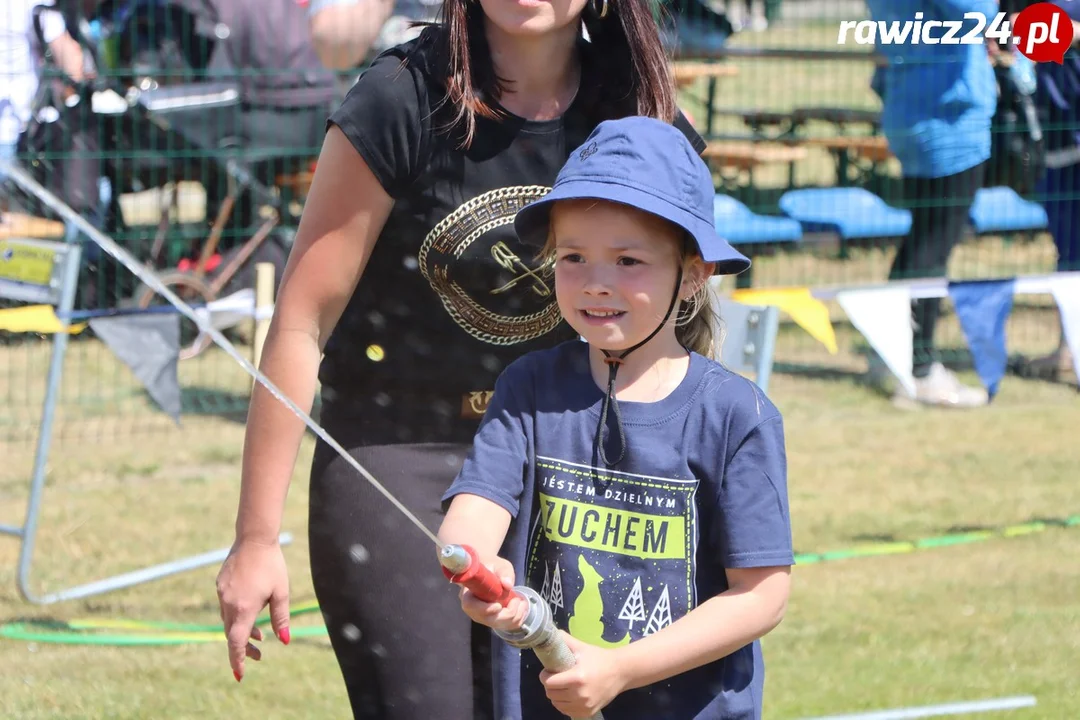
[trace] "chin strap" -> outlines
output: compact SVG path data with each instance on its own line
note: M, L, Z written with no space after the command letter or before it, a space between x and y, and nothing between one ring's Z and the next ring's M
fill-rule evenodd
M682 266L680 262L678 270L675 287L669 307L661 323L642 341L616 355L603 348L604 360L609 369L607 390L601 406L600 418L595 440L597 453L601 462L609 467L618 463L624 458L626 447L625 435L618 404L615 395L615 387L618 368L629 354L642 346L652 339L668 321L678 302L682 278ZM604 431L606 427L609 407L613 412L619 437L619 449L618 456L611 460L606 457Z

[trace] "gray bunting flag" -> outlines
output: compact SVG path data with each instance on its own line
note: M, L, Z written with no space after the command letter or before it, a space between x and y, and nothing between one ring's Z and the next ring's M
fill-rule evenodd
M103 341L117 357L129 367L154 401L179 425L181 410L181 395L177 372L180 337L180 316L174 313L162 314L149 314L94 318L88 321L95 335Z

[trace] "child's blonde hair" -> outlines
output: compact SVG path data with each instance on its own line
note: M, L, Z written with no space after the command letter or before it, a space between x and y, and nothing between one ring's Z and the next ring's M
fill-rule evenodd
M719 316L712 299L712 290L707 278L688 299L680 301L673 312L676 337L680 344L689 350L717 361L719 357L716 346L716 333L719 323ZM683 239L681 261L685 267L693 260L700 257L696 244L684 229L663 218L639 210L637 211L668 227L674 236ZM546 264L554 262L556 247L554 228L555 215L561 203L556 202L552 208L546 241L538 256L539 260Z
M713 292L708 280L704 280L690 298L680 302L676 314L676 336L680 343L687 349L714 360L719 360L716 344L716 333L719 322L719 315L712 299ZM697 256L691 245L684 254L683 261L685 262Z

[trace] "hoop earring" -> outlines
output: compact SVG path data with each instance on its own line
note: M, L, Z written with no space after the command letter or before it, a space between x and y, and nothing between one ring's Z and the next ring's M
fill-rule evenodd
M688 297L680 303L680 306L685 305L685 307L680 307L676 317L675 325L678 327L684 326L696 317L700 311L703 298L700 292L696 291L694 294Z
M599 0L601 4L599 9L597 9L598 4L598 0L590 0L590 6L593 13L598 19L602 19L606 17L609 11L609 0Z

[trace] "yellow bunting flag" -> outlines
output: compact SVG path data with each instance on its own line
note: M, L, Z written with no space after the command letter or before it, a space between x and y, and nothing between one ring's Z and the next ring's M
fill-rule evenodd
M29 333L52 334L64 331L64 327L51 305L33 305L6 309L0 309L0 331L15 333ZM77 334L86 328L86 323L72 324L67 329L68 333Z
M731 299L745 304L775 306L790 316L793 321L813 337L824 344L831 354L837 354L838 350L834 330L831 324L828 309L823 302L813 297L808 288L797 288L755 289L751 288L735 290Z

